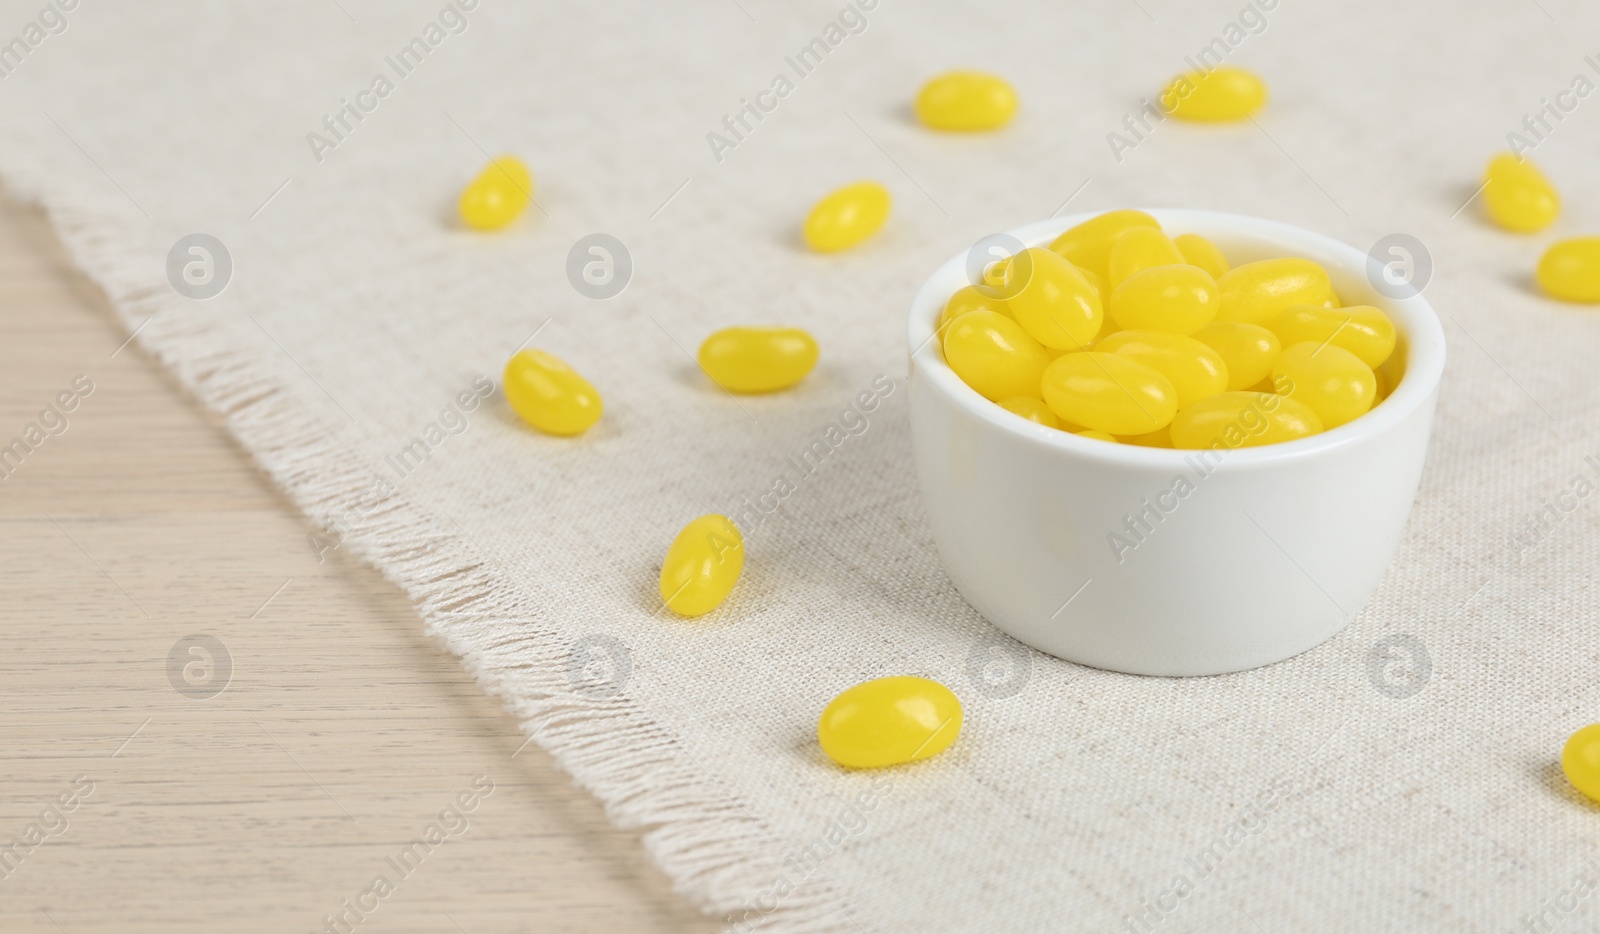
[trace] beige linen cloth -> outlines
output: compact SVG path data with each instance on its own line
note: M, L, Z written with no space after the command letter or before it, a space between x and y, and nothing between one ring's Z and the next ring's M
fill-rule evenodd
M1600 811L1566 786L1556 760L1569 732L1600 717L1596 667L1600 316L1535 295L1530 271L1554 236L1598 229L1600 12L1577 0L1470 3L1112 0L1085 3L715 0L669 3L321 0L248 4L31 0L3 3L0 97L0 172L13 194L42 203L82 268L104 287L135 339L209 406L324 532L306 547L350 549L411 593L426 625L622 825L644 828L647 848L686 896L737 928L782 931L1501 931L1594 929ZM1336 639L1288 662L1232 676L1173 681L1090 670L1021 649L969 609L945 579L924 522L908 446L905 316L910 296L936 264L987 234L1057 214L1126 206L1197 207L1260 215L1322 231L1365 249L1391 233L1418 239L1451 347L1428 469L1398 557L1375 598ZM817 713L843 687L884 674L923 674L953 687L967 709L961 739L936 760L878 773L841 772L815 746ZM658 611L657 562L682 523L764 502L746 517L748 564L735 595L713 615L689 622ZM711 330L738 323L795 323L818 337L823 361L794 392L733 398L708 383L690 356ZM493 384L511 352L527 342L567 358L605 394L605 419L579 440L546 438L517 423ZM1204 51L1265 75L1273 100L1255 122L1209 128L1138 118L1143 99ZM915 126L908 105L922 80L952 66L995 70L1015 83L1023 107L1003 133L953 137ZM1567 197L1557 229L1521 238L1490 228L1469 196L1514 131ZM825 258L800 248L797 227L815 197L860 177L882 180L896 196L891 223L863 249ZM452 207L461 186L499 151L524 157L538 181L537 203L514 229L491 237L459 230ZM631 281L607 300L605 256L573 245L599 232L626 245ZM232 271L183 247L169 279L169 252L192 233L224 244ZM359 889L368 873L355 862L315 905ZM821 438L829 456L803 477L790 460Z

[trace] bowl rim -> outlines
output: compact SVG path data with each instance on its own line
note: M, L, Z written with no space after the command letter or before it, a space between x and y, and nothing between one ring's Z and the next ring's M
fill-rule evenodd
M934 340L936 319L953 291L969 281L965 269L970 251L964 251L941 264L915 294L909 316L910 369L915 376L926 380L940 396L970 415L1023 440L1076 457L1112 464L1145 467L1182 467L1198 450L1155 448L1123 443L1109 443L1040 425L1007 410L973 390L949 367ZM1442 324L1430 303L1418 292L1402 298L1380 296L1372 302L1392 317L1405 336L1406 373L1388 397L1367 413L1347 423L1313 436L1277 444L1229 449L1216 467L1244 468L1299 461L1354 444L1391 429L1433 398L1443 375L1446 344ZM1164 229L1210 235L1223 231L1271 241L1284 247L1286 255L1313 255L1348 274L1366 276L1369 255L1332 237L1286 223L1245 215L1197 209L1137 208L1159 220ZM1029 247L1047 245L1065 231L1106 211L1093 211L1033 222L1003 233Z

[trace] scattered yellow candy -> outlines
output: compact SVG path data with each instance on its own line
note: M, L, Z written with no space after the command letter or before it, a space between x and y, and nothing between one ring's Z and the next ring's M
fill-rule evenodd
M1385 313L1372 306L1352 306L1333 308L1318 306L1297 306L1284 310L1268 325L1285 346L1307 341L1320 343L1326 341L1350 351L1360 358L1367 366L1375 369L1389 357L1396 344L1397 337L1394 325Z
M532 197L534 187L531 174L525 165L514 156L504 155L492 161L462 192L459 202L459 214L464 223L473 230L500 230L512 223L522 212Z
M1083 275L1076 266L1055 252L1031 247L1015 256L1006 264L1006 278L1001 291L1013 316L1032 338L1047 347L1059 350L1078 350L1094 339L1100 329L1104 314L1098 290Z
M1549 226L1560 213L1560 198L1553 185L1532 162L1510 153L1502 153L1492 158L1486 170L1483 193L1488 214L1500 227L1516 232L1536 232Z
M1108 256L1106 283L1114 291L1122 282L1135 273L1148 268L1181 264L1186 262L1181 251L1160 228L1133 227L1122 232L1113 240Z
M1266 326L1283 310L1297 305L1321 305L1332 296L1332 288L1327 272L1314 261L1296 257L1286 257L1253 262L1235 267L1217 280L1222 302L1217 321L1239 321Z
M890 214L891 198L887 188L875 182L863 181L841 187L822 198L813 208L803 225L803 237L811 248L820 252L836 252L856 246L881 228Z
M559 358L545 351L530 349L519 351L508 361L503 378L503 390L508 402L522 419L539 430L553 435L574 436L584 432L601 418L603 407L600 395L591 384Z
M1316 412L1325 429L1330 430L1348 422L1370 410L1376 398L1376 381L1372 370L1356 355L1334 344L1308 341L1285 347L1273 367L1273 379L1281 395L1304 403Z
M1257 75L1240 68L1222 65L1206 73L1192 72L1177 76L1162 93L1160 103L1169 113L1183 119L1198 121L1221 121L1238 120L1251 116L1265 104L1267 97L1266 85Z
M945 357L951 368L972 388L992 401L1018 396L1029 396L1040 392L1040 380L1049 359L1044 350L1016 321L992 311L979 310L963 315L946 329L943 346Z
M1064 232L1051 243L1049 248L1078 266L1091 271L1104 278L1113 241L1125 230L1139 226L1161 229L1159 223L1153 216L1141 211L1125 209L1104 213L1081 223Z
M958 738L964 719L960 700L944 685L925 678L906 676L878 678L849 688L834 698L823 711L818 722L818 740L824 752L837 763L848 768L879 768L929 758L946 749Z
M922 123L931 128L950 131L975 131L996 129L1010 121L1018 106L1018 96L1008 83L994 75L972 71L952 71L937 76L924 85L915 102L915 111Z
M1096 352L1113 353L1135 361L1165 376L1171 383L1176 393L1177 406L1180 410L1200 400L1227 391L1229 379L1227 367L1222 357L1209 346L1190 337L1168 332L1156 331L1122 330L1111 335L1096 346Z
M1565 301L1589 303L1600 302L1600 237L1588 236L1562 240L1551 246L1541 259L1537 271L1537 279L1542 289L1551 296Z
M708 514L694 519L681 530L667 551L660 574L659 593L665 605L681 616L696 617L711 612L728 596L740 577L744 561L742 536L736 525L724 515Z
M1125 278L1112 292L1109 313L1121 328L1136 330L1159 330L1188 335L1214 320L1221 307L1221 294L1216 282L1205 270L1193 265L1157 265L1137 271Z
M795 385L810 372L818 360L819 350L816 341L804 330L792 327L757 327L741 326L723 329L709 336L699 348L698 362L707 375L722 388L739 393L763 393L776 391Z
M946 305L940 316L937 326L941 332L951 323L962 315L975 310L989 310L1007 317L1012 316L1003 299L976 286L966 286L956 291Z
M1561 767L1568 781L1585 796L1593 800L1600 801L1600 724L1593 724L1582 728L1572 734L1564 745L1561 757Z
M1117 354L1092 351L1067 354L1050 363L1044 372L1041 384L1045 401L1061 419L1088 429L1104 431L1116 435L1135 435L1157 430L1171 421L1177 409L1177 393L1171 382L1162 374L1128 357Z
M1206 238L1198 234L1188 233L1173 238L1173 242L1179 248L1187 263L1202 268L1215 279L1229 271L1230 265L1225 256L1218 247Z
M1030 396L1016 396L1000 400L999 405L1006 410L1044 426L1058 429L1063 427L1060 420L1041 398Z
M1229 377L1227 391L1247 390L1271 376L1272 367L1281 351L1282 343L1274 332L1262 326L1241 322L1214 322L1199 329L1192 336L1217 352L1227 364Z
M1230 449L1288 442L1320 433L1325 429L1317 415L1309 406L1297 400L1271 393L1259 392L1230 391L1205 399L1179 412L1170 426L1172 446L1179 449L1198 450L1216 448Z

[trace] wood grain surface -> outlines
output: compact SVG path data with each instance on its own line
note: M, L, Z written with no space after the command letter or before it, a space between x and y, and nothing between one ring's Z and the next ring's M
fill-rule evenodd
M343 932L710 932L719 927L693 910L645 858L636 834L611 828L599 804L576 787L461 670L455 658L428 639L406 599L372 570L335 551L319 564L307 537L312 527L268 482L215 421L128 339L100 292L72 268L43 218L9 200L0 205L0 441L38 424L41 441L21 459L5 459L0 482L0 701L0 931L56 934L328 930L329 916L344 912ZM40 415L82 376L94 385L63 417ZM393 887L359 916L349 911L380 875ZM411 840L440 840L398 863Z

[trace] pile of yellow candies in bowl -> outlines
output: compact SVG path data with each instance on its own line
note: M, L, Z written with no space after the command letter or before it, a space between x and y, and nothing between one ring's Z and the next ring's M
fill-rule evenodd
M937 322L945 361L966 384L989 400L1040 425L1103 441L1167 448L1204 449L1221 440L1230 448L1288 442L1336 428L1371 410L1390 390L1380 368L1396 349L1394 322L1377 306L1343 306L1325 269L1310 259L1286 255L1232 266L1217 245L1194 233L1170 235L1153 216L1134 209L1098 215L1062 233L1047 247L1026 248L982 270L982 281L954 292ZM1258 433L1225 437L1251 410L1265 417L1269 426Z

